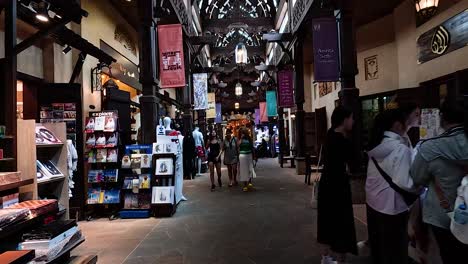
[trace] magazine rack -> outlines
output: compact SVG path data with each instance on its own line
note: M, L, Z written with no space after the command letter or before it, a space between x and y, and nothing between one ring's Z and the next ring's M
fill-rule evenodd
M176 162L176 154L153 154L153 176L152 207L153 213L155 217L169 217L173 215L176 211L177 205L175 193ZM160 199L162 195L165 199Z
M118 172L120 162L119 155L121 148L118 127L118 112L113 110L108 111L90 112L86 122L85 132L86 134L86 154L88 167L86 180L87 184L86 192L88 195L86 217L88 221L92 220L95 215L99 216L104 215L108 216L109 220L113 220L117 217L117 213L121 207L121 202L120 191L121 181Z
M152 180L154 177L152 174L152 145L129 145L125 147L125 153L122 159L122 165L120 170L123 178L122 193L123 199L123 208L120 212L120 218L146 218L150 216L151 202Z

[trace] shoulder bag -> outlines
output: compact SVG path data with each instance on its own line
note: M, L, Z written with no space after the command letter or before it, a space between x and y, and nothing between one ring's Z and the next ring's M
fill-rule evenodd
M400 194L407 205L409 208L419 197L419 195L407 191L401 188L396 184L395 184L390 176L379 166L377 161L373 157L371 158L374 164L381 175L387 182L394 191Z

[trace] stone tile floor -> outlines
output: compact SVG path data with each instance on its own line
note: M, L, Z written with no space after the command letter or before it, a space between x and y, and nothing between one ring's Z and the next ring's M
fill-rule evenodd
M180 204L174 217L159 219L126 219L110 221L103 219L79 223L87 241L74 251L73 255L98 254L98 264L124 263L128 264L147 263L213 264L310 263L320 263L320 251L316 239L316 210L310 206L311 188L303 183L303 176L296 176L294 169L280 168L275 159L262 159L257 164L257 177L254 181L256 192L243 193L239 187L227 188L227 172L223 170L224 186L211 193L209 179L206 174L194 180L184 182L184 194L189 200ZM365 218L357 216L356 225L358 240L366 239ZM366 257L351 257L350 263L369 263ZM357 214L362 215L362 208L356 207Z

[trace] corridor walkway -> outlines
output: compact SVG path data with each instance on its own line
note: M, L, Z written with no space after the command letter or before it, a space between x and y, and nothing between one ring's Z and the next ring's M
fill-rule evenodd
M257 177L254 181L257 191L244 193L238 188L228 188L226 170L223 175L225 186L221 189L217 188L216 192L210 192L210 186L207 174L192 181L185 181L184 192L189 201L180 204L177 212L172 218L132 220L116 220L111 222L103 219L90 222L81 222L80 225L87 240L74 254L99 254L99 263L133 263L186 263L221 264L234 263L238 264L283 263L320 263L320 252L316 240L316 210L310 207L311 189L302 183L303 177L295 176L293 169L280 168L275 159L262 159L257 164ZM358 239L364 239L365 226L357 219ZM363 258L353 258L351 263L367 263Z

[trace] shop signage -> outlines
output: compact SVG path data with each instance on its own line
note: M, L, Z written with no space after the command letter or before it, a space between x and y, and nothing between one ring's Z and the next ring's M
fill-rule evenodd
M293 80L294 72L291 70L284 70L278 72L278 91L279 103L279 107L289 108L294 107L294 101L293 86L294 78Z
M277 105L276 92L274 91L268 91L267 90L266 95L267 113L268 117L274 117L278 115L277 110Z
M132 62L106 43L100 39L100 47L102 51L103 51L112 57L116 59L116 62L114 62L110 65L111 69L111 74L108 68L103 68L102 72L113 77L113 78L117 79L126 84L136 89L141 91L142 87L139 81L139 73L138 66Z
M419 37L417 41L418 51L418 63L421 64L466 46L468 45L468 23L468 9L443 22L442 24L426 32Z
M215 122L218 123L222 123L223 119L222 121L222 107L221 103L216 103L216 115Z
M194 101L194 110L204 110L208 108L208 84L207 80L208 76L207 73L196 73L198 74L193 74L193 79Z
M260 124L260 109L256 108L258 109L255 109L255 114L254 112L255 116L255 124Z
M259 105L260 118L260 122L268 122L268 118L266 106L267 103L265 102L260 102Z
M208 93L207 96L207 102L208 106L206 110L206 118L216 118L216 106L215 97L215 93Z
M338 40L337 23L335 17L331 17L327 18L318 18L312 20L313 33L314 65L314 75L315 81L321 82L330 81L338 81L340 76L339 71L339 57Z
M184 87L186 86L185 79L184 53L183 50L183 41L182 28L180 24L173 24L169 25L161 25L157 27L158 33L159 54L160 68L160 88L169 88Z

